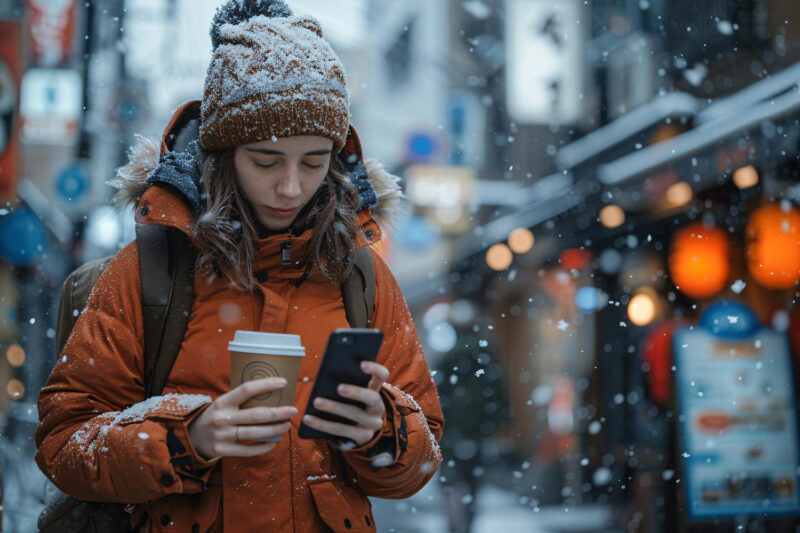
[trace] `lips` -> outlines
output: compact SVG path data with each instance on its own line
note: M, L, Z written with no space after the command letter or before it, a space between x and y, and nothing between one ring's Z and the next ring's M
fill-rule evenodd
M269 209L275 216L282 217L289 217L295 214L298 210L298 208L288 209L278 209L269 207Z

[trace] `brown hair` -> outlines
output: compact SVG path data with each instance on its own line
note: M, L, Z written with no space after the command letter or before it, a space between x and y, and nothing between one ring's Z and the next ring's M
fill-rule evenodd
M257 288L253 279L253 266L256 260L257 223L245 194L237 182L234 163L234 147L209 153L204 163L203 184L206 209L195 221L194 228L198 250L196 270L200 275L215 272L220 275L224 274L238 290L252 292ZM351 271L348 256L354 248L355 237L361 229L355 218L359 195L347 179L340 160L334 154L325 180L297 217L291 229L296 235L312 226L315 230L310 243L309 261L306 267L306 274L313 268L318 268L325 277L340 284Z

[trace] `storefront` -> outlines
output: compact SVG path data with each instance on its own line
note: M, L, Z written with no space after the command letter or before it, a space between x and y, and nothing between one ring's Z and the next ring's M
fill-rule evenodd
M478 329L489 362L502 368L504 394L508 400L508 421L485 439L507 443L512 463L519 464L517 490L533 507L542 502L603 502L622 508L620 525L643 531L669 531L761 521L771 532L787 529L800 509L797 481L798 454L792 347L797 355L798 321L793 307L800 273L799 149L800 92L796 84L800 65L795 66L707 107L685 95L652 102L635 122L629 115L562 149L562 171L537 183L526 208L485 225L479 236L458 242L459 258L450 274L452 298L491 304ZM525 229L535 237L527 248L518 242ZM737 385L753 377L760 385ZM480 357L473 372L480 374Z

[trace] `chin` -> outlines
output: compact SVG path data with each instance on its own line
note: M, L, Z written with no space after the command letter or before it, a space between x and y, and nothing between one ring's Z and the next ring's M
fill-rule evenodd
M267 220L261 220L261 224L270 231L275 232L284 231L290 228L294 222L295 219L289 220L282 219L280 220L269 219Z

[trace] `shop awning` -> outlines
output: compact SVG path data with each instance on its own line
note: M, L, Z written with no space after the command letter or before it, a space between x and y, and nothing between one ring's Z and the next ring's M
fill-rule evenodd
M563 169L571 169L605 153L610 149L631 139L643 131L657 126L669 119L679 120L685 117L694 116L702 107L701 101L689 94L681 92L673 92L658 97L651 101L642 105L608 124L565 146L559 150L555 158L557 167ZM633 145L626 147L626 151L632 149Z
M695 128L672 139L637 151L610 163L598 166L597 178L604 186L616 186L655 172L662 168L680 160L690 160L691 174L682 178L687 179L694 175L707 179L709 172L716 177L727 169L720 165L712 150L732 141L730 149L746 155L741 164L759 157L759 151L751 142L758 138L765 138L771 146L769 150L761 149L761 153L775 152L776 147L794 152L797 148L797 119L800 115L800 87L795 83L792 88L778 96L745 108L730 108L728 102L721 102L730 112L722 114L710 108L705 116L713 119L705 123L698 124ZM735 170L738 159L734 157L732 163Z
M659 196L678 179L685 180L697 189L720 184L732 170L747 164L774 165L780 160L796 157L800 140L800 62L743 90L701 109L697 99L680 92L660 97L561 149L556 159L563 172L544 178L521 192L525 197L516 211L496 219L454 242L453 257L456 263L481 253L493 244L504 241L516 227L535 227L578 206L600 187L614 192L614 201L624 208L647 208L650 200ZM601 162L621 147L635 148L624 143L649 128L655 127L668 118L689 115L694 128L671 139L638 150L606 163ZM585 168L575 174L577 165Z

